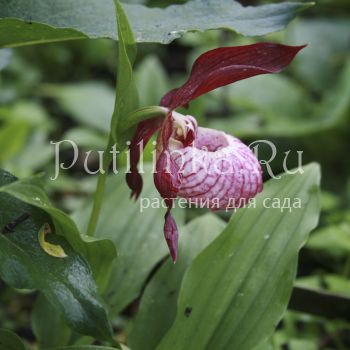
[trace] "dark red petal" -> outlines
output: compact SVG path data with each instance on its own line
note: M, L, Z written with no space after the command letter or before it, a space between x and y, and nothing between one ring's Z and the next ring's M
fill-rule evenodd
M167 94L163 96L160 102L160 106L165 107L170 106L171 104L172 97L174 93L179 89L177 88L170 90Z
M170 199L174 199L177 195L178 189L181 183L181 176L179 173L179 169L177 165L172 158L169 149L168 150L169 138L171 137L173 126L172 113L170 112L163 123L161 133L162 150L158 157L156 164L156 171L154 174L154 182L157 189L160 194L165 200Z
M163 149L167 149L168 147L169 140L171 136L173 128L172 112L169 112L166 117L166 118L163 123L161 132L162 144Z
M259 43L251 45L219 48L209 51L203 54L195 61L189 78L186 83L179 88L170 91L161 99L161 105L172 110L180 106L185 106L192 100L205 93L225 85L257 75L280 72L288 66L295 56L305 46L290 46L272 43Z
M165 215L164 234L173 262L175 263L177 258L178 244L178 230L175 221L170 213L173 203L177 196L182 179L182 175L180 174L178 166L171 156L169 148L169 142L173 129L173 123L172 112L169 112L162 126L160 137L162 147L156 163L156 171L154 174L154 182L156 187L162 198L163 198L168 209Z
M156 166L156 171L154 174L154 182L157 189L160 194L165 200L167 205L170 206L172 202L172 199L176 199L181 182L182 178L177 165L172 158L167 150L163 150L157 161Z
M171 215L169 207L165 215L164 231L164 235L171 255L173 262L175 263L177 259L178 249L178 231L177 226L175 221Z
M164 200L166 205L168 208L165 215L164 234L170 253L174 262L176 263L178 242L178 230L175 221L170 213L174 200L177 196L182 179L179 173L178 167L172 159L165 149L160 155L156 164L156 172L154 175L154 182L158 191Z
M162 121L162 117L156 117L140 122L138 125L134 136L129 147L130 153L130 172L126 174L126 180L129 187L132 190L131 197L135 197L136 200L141 192L143 183L141 175L139 174L137 166L140 158L140 151L144 149L147 143L154 133L160 128ZM141 140L143 143L141 148L140 146Z

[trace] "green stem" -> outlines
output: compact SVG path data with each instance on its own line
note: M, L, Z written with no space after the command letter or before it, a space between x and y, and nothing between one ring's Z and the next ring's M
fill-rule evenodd
M135 126L140 122L153 117L158 116L166 116L168 109L164 107L156 106L147 106L149 107L144 107L136 110L129 114L123 123L123 125L121 131L123 133Z
M106 181L109 165L112 159L111 149L114 143L112 136L110 134L108 144L104 153L103 154L103 158L102 171L99 173L94 197L94 201L92 210L87 230L87 235L92 236L95 234L96 229L100 212L102 207L105 188ZM162 115L165 116L168 110L166 108L157 106L151 106L147 107L141 108L129 114L124 123L121 132L123 134L130 129L135 126L141 121L145 120L158 115Z
M103 154L102 171L99 172L95 193L94 198L93 206L88 226L87 231L87 236L93 236L95 233L97 225L100 212L102 207L105 188L106 179L109 165L112 159L112 154L110 153L113 143L110 136L105 152Z

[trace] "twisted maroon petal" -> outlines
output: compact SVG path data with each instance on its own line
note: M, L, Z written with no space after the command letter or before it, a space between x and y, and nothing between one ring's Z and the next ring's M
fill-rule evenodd
M162 117L156 117L140 122L138 125L134 136L129 147L130 153L130 172L126 174L126 180L129 187L132 191L131 196L137 199L141 192L143 184L141 175L139 173L137 166L140 159L140 154L141 150L143 151L147 143L154 133L160 128L162 121Z
M173 203L177 196L178 191L181 184L181 178L177 164L172 158L167 150L163 150L160 155L156 164L156 172L154 175L154 182L158 191L163 198L168 209L165 215L164 234L170 253L175 264L178 250L178 230L175 221L170 213Z
M177 226L175 221L171 215L170 210L171 210L169 207L165 215L164 232L164 236L166 240L173 262L175 263L177 259L178 249L178 235L179 237Z
M177 258L178 250L178 230L175 221L171 215L171 209L176 198L182 181L182 175L179 171L179 167L171 155L172 142L183 147L184 145L189 146L194 142L197 125L193 117L186 117L170 111L163 124L161 132L158 138L159 142L157 146L157 154L156 171L154 175L154 182L158 191L164 200L168 209L165 215L164 231L164 235L172 258L175 264Z
M162 106L168 107L172 110L180 106L187 106L190 101L205 93L225 85L257 75L263 74L276 73L281 71L286 68L296 55L305 46L290 46L272 43L258 43L251 45L218 48L207 52L201 55L194 63L189 80L179 88L172 90L165 95L160 102Z
M164 198L166 203L168 207L172 205L172 200L177 197L178 190L181 183L181 176L178 166L166 149L160 155L157 161L156 166L156 171L154 175L154 182L157 189L160 195Z

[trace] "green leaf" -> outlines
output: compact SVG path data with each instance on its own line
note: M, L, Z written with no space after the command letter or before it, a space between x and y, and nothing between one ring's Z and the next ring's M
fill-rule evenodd
M220 350L233 349L250 350L270 337L286 309L296 273L298 251L305 242L308 234L317 224L319 212L319 200L318 187L320 179L319 166L312 164L304 167L304 174L292 175L284 174L280 180L271 180L266 184L263 192L256 197L256 206L239 210L234 215L222 234L196 258L185 275L179 296L176 320L156 350L188 349L195 350L215 349ZM300 197L301 207L283 210L269 206L267 198L275 198L282 203L288 197L291 202Z
M170 88L170 84L167 79L167 76L162 64L157 56L151 55L143 59L141 63L137 67L135 74L135 78L139 91L143 91L140 97L140 106L147 106L158 105L162 97Z
M75 250L83 255L87 259L93 271L97 283L102 291L108 281L113 260L116 255L116 250L112 242L106 239L100 240L81 235L74 221L66 214L62 211L52 206L45 192L43 180L43 176L35 176L25 179L11 182L0 187L0 192L5 192L26 203L41 209L47 213L52 219L56 233L65 237Z
M9 160L19 152L24 144L26 140L28 133L28 127L25 123L21 122L9 122L0 129L0 147L1 151L0 156L0 164L4 164L4 162Z
M0 52L0 70L4 69L8 64L10 61L12 54L12 50L8 49L1 49Z
M254 348L253 350L278 350L274 348L273 343L271 339L267 339L266 341L260 344L259 345L259 346Z
M138 94L133 74L133 66L137 53L137 48L132 29L130 26L128 19L119 0L114 0L116 8L117 22L117 29L119 41L118 46L117 82L116 89L116 96L114 109L111 122L111 133L112 137L116 143L119 143L119 149L126 148L124 142L128 140L128 137L122 132L123 122L129 113L138 108Z
M24 350L28 349L26 347L20 338L14 333L9 330L5 329L0 329L0 350Z
M148 285L144 293L141 301L140 308L133 327L132 332L129 337L129 344L133 350L154 350L174 321L176 313L177 300L183 276L188 267L196 256L222 231L225 226L225 222L212 214L207 214L192 221L181 229L179 245L180 256L175 266L169 257L166 262L157 272Z
M321 193L321 208L323 212L328 212L334 210L339 209L341 204L341 198L339 197L334 193L323 190Z
M4 105L0 107L0 119L8 122L12 121L25 123L29 126L42 129L43 130L52 130L54 125L45 109L39 104L32 101L22 100L10 105Z
M86 148L90 150L101 150L105 148L107 138L106 134L84 127L78 127L69 129L64 135L63 138L65 140L70 140L74 142L81 148Z
M350 254L350 224L346 222L342 223L321 228L313 233L307 243L307 248L320 252L321 251L336 257L341 257Z
M251 7L244 7L234 0L192 0L183 5L174 5L164 9L150 8L137 4L123 4L138 42L157 42L166 44L188 32L223 28L235 31L244 35L262 35L283 29L295 16L298 12L309 7L311 3L286 3L266 5ZM88 38L107 38L116 39L114 8L112 0L101 1L97 0L74 0L74 2L68 2L64 0L38 0L34 1L20 0L0 0L0 46L8 47L65 40Z
M48 84L42 85L41 92L45 97L50 97L55 99L63 109L67 113L80 125L85 125L90 127L107 133L109 131L115 96L113 89L106 84L101 82L93 81L94 82L89 82L69 84L62 84L58 85Z
M281 118L286 115L290 119L300 118L304 112L309 112L310 106L306 98L307 92L303 87L295 82L290 78L282 74L278 75L264 75L258 76L253 79L247 79L230 85L226 88L230 105L242 108L253 110L266 116L267 121L279 123ZM220 91L217 90L218 97L220 97ZM266 89L267 85L270 88Z
M113 265L110 282L105 294L112 315L121 311L140 294L145 281L152 270L161 259L169 253L163 235L163 230L165 209L153 208L149 206L141 211L141 204L147 200L151 202L159 200L159 196L154 186L152 173L145 167L146 174L143 174L144 184L140 199L136 202L130 199L130 190L126 184L124 172L110 177L107 181L102 209L96 232L96 238L109 239L113 241L118 250L118 256ZM72 216L84 232L87 226L88 215L91 211L91 199L89 199L86 206ZM183 221L182 215L177 220L179 227Z
M51 348L48 350L115 350L115 348L103 346L85 345L83 346L75 346L59 347ZM130 350L125 346L121 345L121 349L124 350Z
M317 350L317 346L314 341L310 340L300 339L291 339L288 344L288 348L291 350Z
M76 253L64 238L58 235L51 235L52 243L62 246L67 256L66 258L60 258L52 257L43 250L38 241L38 232L44 223L51 223L50 217L37 205L30 205L29 194L27 186L20 182L16 182L14 177L3 170L0 174L0 196L1 210L0 227L4 227L0 236L0 275L5 282L16 288L39 289L52 304L56 311L61 313L69 325L79 333L91 335L97 338L111 340L111 331L106 312L99 298L90 268L84 259ZM18 221L16 226L11 229L6 228L8 224ZM35 196L31 201L38 202ZM19 200L24 197L24 201Z
M335 293L344 295L349 297L350 293L350 281L346 278L333 274L325 274L327 275L313 276L309 276L296 279L296 285L299 286L310 289L318 289L325 290L331 293Z
M296 63L292 68L298 77L306 86L315 91L319 92L328 90L330 85L335 84L342 67L345 61L349 56L350 26L348 19L334 18L311 18L296 21L289 29L287 33L287 37L293 44L308 43L307 49L302 51L296 58Z
M0 40L0 47L15 47L24 45L41 44L69 40L83 39L88 37L83 33L79 32L78 30L67 28L52 27L50 24L34 23L22 19L12 18L6 18L2 17L0 21L0 29L1 33ZM0 4L1 13L6 5L3 0ZM18 14L15 11L15 16ZM22 6L20 3L18 6Z
M50 160L53 156L52 147L48 142L48 131L38 129L34 129L31 133L27 139L26 143L22 147L20 151L12 158L6 163L6 169L10 172L14 173L20 177L27 177L33 175L33 173L39 169L45 168Z
M342 70L337 83L322 96L322 100L316 104L311 98L305 102L305 90L288 79L275 76L266 76L244 81L229 87L232 103L247 110L229 119L211 119L209 127L223 130L239 137L259 137L263 136L288 137L302 136L324 132L342 125L347 119L350 102L350 60L348 60ZM279 101L284 101L283 106ZM263 87L269 86L269 90Z
M38 342L40 348L49 348L57 346L63 346L67 344L71 335L71 332L64 321L62 315L56 311L54 307L50 304L43 294L40 293L36 301L32 312L31 323L34 334Z
M4 163L3 167L12 172L22 176L27 176L32 175L33 170L39 167L43 167L44 163L52 157L52 148L47 141L48 137L48 132L52 130L54 123L50 120L48 115L44 108L39 104L32 101L27 101L23 100L10 105L4 105L0 107L0 121L2 124L2 128L0 132L0 146L2 150L0 158Z

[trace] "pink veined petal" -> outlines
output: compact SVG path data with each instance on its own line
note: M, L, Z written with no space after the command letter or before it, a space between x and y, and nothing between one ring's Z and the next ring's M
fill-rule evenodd
M287 67L299 51L306 46L290 46L272 43L258 43L251 45L218 48L207 52L201 55L194 63L189 79L180 88L172 90L165 95L161 101L161 106L169 107L172 110L180 106L187 106L190 101L205 93L225 85L260 74L278 73Z
M162 121L162 117L156 117L140 122L138 125L136 131L129 147L130 153L130 172L126 174L126 180L129 187L132 191L131 196L137 199L141 192L143 184L141 175L139 174L137 166L140 159L140 155L141 147L143 151L147 143L154 133L161 127Z
M182 175L182 180L178 192L178 196L188 199L189 202L198 203L206 203L208 207L213 210L223 209L242 206L252 197L262 190L262 173L260 165L257 159L251 150L237 138L216 130L204 128L198 128L197 136L194 147L186 147L175 152L173 157Z

